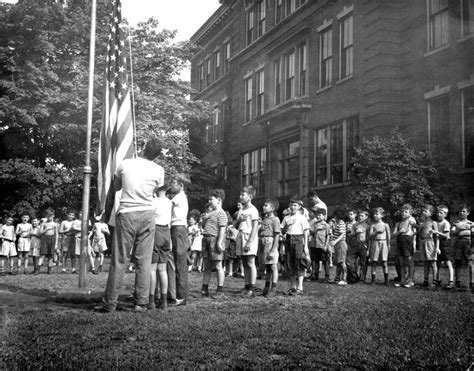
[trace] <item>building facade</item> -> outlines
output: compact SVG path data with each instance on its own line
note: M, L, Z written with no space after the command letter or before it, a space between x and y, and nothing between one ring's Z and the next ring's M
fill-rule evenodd
M216 174L228 181L228 204L236 203L241 185L252 184L257 188L257 203L267 197L275 197L284 202L294 195L305 195L310 188L316 187L321 197L331 206L342 203L350 186L350 161L354 147L365 137L388 134L393 127L399 127L419 144L431 146L433 150L453 153L469 184L473 184L474 164L474 0L399 0L395 1L383 0L230 0L221 2L221 6L190 39L199 47L191 61L191 83L196 92L192 98L209 101L214 108L214 117L207 127L202 144L210 148L203 160L216 169ZM472 186L467 186L466 197L472 197Z

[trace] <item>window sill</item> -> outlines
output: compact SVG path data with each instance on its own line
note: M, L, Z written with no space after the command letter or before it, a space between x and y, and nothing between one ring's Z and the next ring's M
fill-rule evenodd
M328 85L316 91L316 94L318 94L330 89L331 87L332 89L332 85Z
M344 182L342 183L332 184L328 185L324 185L316 186L315 189L317 190L321 190L337 188L343 187L347 186L351 184L350 182Z
M253 117L251 120L247 121L242 124L243 127L247 126L253 123L255 120Z
M473 39L474 37L474 33L470 33L470 34L465 35L458 40L457 42L458 44L470 39Z
M352 79L353 78L353 74L348 76L347 76L337 81L336 84L337 85L341 84L347 81Z
M449 43L435 49L429 51L424 54L424 57L427 57L432 55L437 54L437 53L447 49L451 46L450 45Z

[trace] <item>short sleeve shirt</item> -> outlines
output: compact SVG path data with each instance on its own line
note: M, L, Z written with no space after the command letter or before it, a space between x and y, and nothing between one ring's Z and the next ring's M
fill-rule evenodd
M342 241L345 241L346 235L346 226L343 220L340 220L334 227L333 232L331 236L331 240L334 241L338 239L343 234Z
M172 209L171 224L173 226L187 226L187 216L189 207L188 204L188 200L186 195L183 190L173 197L171 201L173 205Z
M172 203L167 197L157 197L152 200L154 211L155 225L170 226L171 221Z
M219 229L227 226L228 220L225 211L221 209L222 210L215 210L211 212L205 222L203 234L205 235L217 237L219 234Z
M277 216L270 216L272 217L267 217L263 219L259 229L259 237L273 237L277 234L280 234L280 222Z
M313 230L315 231L314 238L314 246L317 248L324 248L327 238L330 234L330 226L324 221L318 221L320 222L316 222L313 226Z
M299 213L292 215L286 215L282 223L281 228L286 228L286 233L290 235L303 235L305 231L310 229L309 223L306 217Z
M451 229L451 226L449 222L446 219L439 223L438 224L438 231L444 234L448 233L448 240L449 238L449 233ZM439 236L440 239L445 240L447 239L444 237L440 236Z
M240 214L240 218L239 231L243 232L244 233L251 233L252 229L252 225L253 221L258 221L259 217L259 214L257 208L253 205L250 206L250 207L246 209L242 209L241 213Z

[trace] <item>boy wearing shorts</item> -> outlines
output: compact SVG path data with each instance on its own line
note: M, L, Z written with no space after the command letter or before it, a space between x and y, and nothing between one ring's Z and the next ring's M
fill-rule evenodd
M466 261L468 265L469 277L469 285L472 293L474 291L473 274L473 268L474 250L472 246L472 242L474 235L474 223L468 219L470 212L469 205L463 204L459 208L459 219L453 223L451 231L454 241L455 276L455 283L456 287L461 287L461 281L460 281L462 262Z
M41 266L45 258L48 258L48 263L47 274L51 274L51 270L53 265L53 260L55 249L58 243L58 226L56 222L54 222L54 212L51 208L46 211L46 220L42 223L40 231L41 239L40 256L41 254L39 266Z
M93 261L98 254L99 258L99 265L97 270L93 270L94 275L99 272L102 272L102 268L104 260L104 253L107 249L106 236L104 235L109 235L110 233L107 223L101 222L101 215L97 215L95 218L96 220L92 229L91 233L93 238L92 243L92 266L94 266Z
M31 221L32 225L31 237L30 246L30 254L33 258L33 264L34 270L29 274L38 274L39 272L38 262L40 255L40 235L39 231L40 231L39 223L38 219L34 217Z
M236 254L241 257L244 273L245 285L243 293L245 297L255 297L256 271L256 267L255 260L258 249L258 244L259 214L257 209L252 203L252 199L256 196L256 191L254 187L250 185L242 188L239 199L242 204L242 209L240 212L236 222L236 226L239 232L237 237L236 246Z
M310 233L312 236L312 241L309 246L310 254L313 266L313 275L311 276L311 280L319 281L319 267L321 261L322 263L325 274L325 282L329 282L329 256L328 252L329 246L329 242L331 231L329 225L326 221L326 210L322 208L313 208L311 211L314 213L316 222L311 225Z
M277 216L275 215L279 207L279 202L275 199L270 199L265 201L263 208L264 217L259 228L259 248L263 253L261 264L265 264L266 277L265 286L263 290L263 297L275 296L278 279L278 269L279 253L278 249L279 245L280 227L280 222Z
M423 286L428 287L432 287L436 286L435 282L437 275L437 256L440 252L439 247L439 242L437 237L438 227L437 223L430 218L434 212L434 207L431 205L425 205L422 209L422 222L420 225L420 251L421 259L424 264L424 279ZM433 282L429 285L429 276L430 268L432 269L433 275Z
M28 265L28 257L30 249L30 245L31 237L32 226L29 222L30 218L28 214L23 214L21 218L22 222L17 225L15 233L17 237L17 242L18 264L18 273L21 273L20 269L22 264L21 260L23 257L24 265L23 273L26 274L27 269Z
M336 262L336 274L335 281L338 285L343 286L347 285L347 265L346 267L347 251L348 249L346 241L346 225L344 221L344 212L341 208L337 208L334 213L335 224L333 229L333 233L331 234L329 243L333 250Z
M75 218L75 212L69 210L66 220L61 222L58 233L62 236L61 244L62 246L62 273L66 273L66 268L67 258L69 257L71 261L71 265L73 272L75 269L75 244L76 246L75 237L75 233L72 228L73 222Z
M390 242L390 229L388 224L384 223L382 219L385 214L384 208L378 207L373 209L373 222L369 230L370 246L369 259L372 264L371 283L375 283L376 277L376 270L378 261L382 262L385 285L388 285L388 262L387 264Z
M223 288L225 276L223 264L224 256L224 242L226 229L228 221L226 213L222 208L222 204L225 198L224 190L220 189L215 189L210 191L209 196L209 201L213 210L208 214L203 222L203 226L202 255L204 268L201 295L205 297L209 296L209 284L213 268L217 271L217 288L216 293L212 298L217 299L224 297Z
M310 258L308 246L308 238L310 226L306 217L301 212L303 201L292 197L289 204L289 214L285 216L281 225L281 229L286 236L285 241L285 252L289 271L290 287L288 291L288 295L303 295L303 286L304 276L306 269L310 263Z
M454 280L454 273L452 252L451 245L450 233L451 227L450 223L446 219L447 215L449 211L448 207L444 205L440 205L437 209L438 225L438 231L432 232L438 235L440 254L438 255L437 266L437 274L436 281L437 285L441 285L440 274L441 263L445 262L448 269L449 277L448 285L444 287L447 289L452 289L455 287Z
M6 275L5 268L5 263L10 260L10 275L16 275L17 273L14 266L14 258L18 255L15 246L15 229L13 225L13 217L7 217L4 225L2 225L1 232L1 236L2 241L0 255L0 275Z

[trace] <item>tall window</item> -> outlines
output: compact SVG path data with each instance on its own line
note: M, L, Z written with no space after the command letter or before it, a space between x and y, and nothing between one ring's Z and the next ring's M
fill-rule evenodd
M247 122L251 120L253 116L252 114L253 106L253 84L252 77L248 77L250 78L245 79L245 122Z
M220 63L221 65L220 58L220 50L216 50L214 53L214 81L218 79L220 76Z
M300 174L300 142L298 138L294 138L277 144L275 146L275 152L277 160L277 177L278 187L277 194L278 196L299 194Z
M349 181L349 172L354 148L358 142L358 120L355 116L354 118L346 119L315 131L315 183L319 186L338 184Z
M211 83L211 60L209 59L208 58L205 62L205 82L206 86L209 86Z
M256 73L256 79L257 97L256 95L257 103L257 113L256 111L257 116L261 115L265 112L264 99L264 70L261 70Z
M275 105L277 105L281 103L281 63L280 59L276 59L273 64L274 78L274 96L275 102L274 100Z
M259 37L263 35L265 33L266 29L266 0L261 0L257 2L256 7L256 11L258 19L257 30L257 36Z
M320 32L320 88L323 88L327 86L331 85L332 79L332 28L328 28Z
M444 151L449 149L449 142L445 139L449 138L449 128L450 124L449 119L449 95L446 94L428 101L428 125L429 143L438 151Z
M306 3L306 0L296 0L296 8L298 8Z
M305 95L307 91L306 87L307 77L307 46L305 42L304 44L302 44L298 47L299 69L299 93L300 97Z
M198 66L198 76L199 84L198 89L201 90L204 88L204 68L202 64Z
M205 127L205 143L208 144L212 143L212 135L211 130L212 132L212 127L210 123L207 123Z
M461 36L465 36L474 33L474 0L461 0Z
M296 7L296 0L286 0L286 16L287 16L294 12Z
M428 3L429 32L429 49L432 50L442 46L448 43L449 39L449 31L448 24L449 20L448 7L448 0L429 0Z
M353 19L352 15L345 18L340 21L340 79L353 75Z
M223 51L224 55L223 72L224 74L228 72L229 68L229 63L231 56L231 46L230 41L228 41L224 43Z
M294 97L295 70L295 54L296 53L292 52L291 53L286 55L285 58L285 99L288 100Z
M463 162L464 167L469 168L474 168L474 86L471 86L462 90L463 116L464 155Z
M249 45L253 42L254 32L254 10L250 10L252 11L248 11L247 16L247 24L246 39L247 45Z
M275 23L279 23L284 17L284 11L283 4L283 0L276 0L275 11Z
M218 107L215 107L213 117L212 139L212 143L216 143L221 139L220 136L221 132L220 123L220 113Z
M241 157L242 159L242 186L246 185L250 185L254 186L257 192L257 195L263 196L265 192L265 184L266 162L267 161L266 154L266 148L263 147L252 151L244 153Z

